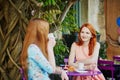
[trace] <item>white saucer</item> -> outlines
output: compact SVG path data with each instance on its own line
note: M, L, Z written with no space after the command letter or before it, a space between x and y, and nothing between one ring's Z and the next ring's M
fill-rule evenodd
M76 69L75 71L81 73L85 73L89 71L84 70L80 70Z

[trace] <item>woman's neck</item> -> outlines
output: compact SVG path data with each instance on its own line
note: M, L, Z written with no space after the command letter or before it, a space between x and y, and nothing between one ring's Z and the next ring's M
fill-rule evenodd
M89 41L83 42L83 45L81 46L85 47L89 45Z

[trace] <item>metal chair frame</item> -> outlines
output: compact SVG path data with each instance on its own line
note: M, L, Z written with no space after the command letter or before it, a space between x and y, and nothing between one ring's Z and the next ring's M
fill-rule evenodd
M113 65L115 63L113 61L105 60L98 60L98 68L101 70L107 70L111 71L112 80L114 80L114 73L115 69Z

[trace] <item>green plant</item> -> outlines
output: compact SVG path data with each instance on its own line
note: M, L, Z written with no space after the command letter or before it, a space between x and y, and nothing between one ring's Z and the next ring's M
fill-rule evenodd
M79 29L76 23L76 19L74 15L76 14L76 12L74 8L72 6L71 8L67 14L65 19L64 20L62 24L62 32L65 34L70 34L74 32L78 32Z
M96 34L100 34L100 32L96 31Z
M97 31L96 30L96 35L98 43L100 40L100 38L101 34Z
M58 40L56 40L56 44L54 48L55 57L56 63L59 67L61 65L59 64L64 64L64 58L67 56L69 56L69 48L67 47L68 46L64 44L62 39Z
M100 42L100 46L99 55L100 58L105 59L107 58L106 51L106 50L108 46L106 42Z
M29 20L34 17L38 18L39 17L47 20L50 24L50 28L52 28L53 33L54 31L59 29L59 26L63 21L66 15L69 10L69 8L78 0L8 0L0 0L0 13L4 13L5 14L0 14L0 80L21 80L21 75L19 69L21 68L17 66L21 65L20 64L19 61L20 63L19 59L23 43L25 32L26 34L26 25L27 25ZM65 7L66 5L66 9ZM57 80L59 80L58 78ZM61 26L60 27L61 29Z

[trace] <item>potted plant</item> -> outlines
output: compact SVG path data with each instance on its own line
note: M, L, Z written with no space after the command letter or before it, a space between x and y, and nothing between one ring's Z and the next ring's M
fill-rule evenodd
M75 9L73 9L73 6L69 11L66 17L61 25L62 25L62 33L64 34L62 34L64 41L68 48L69 47L70 48L72 43L77 40L77 35L79 28L77 24L75 23L77 23L76 20L75 16L74 16L76 13Z
M97 31L96 30L96 35L98 43L100 40L100 38L101 34Z
M106 51L108 46L106 42L100 42L100 45L99 56L100 59L107 59Z
M56 44L54 48L55 58L56 61L56 65L61 66L59 65L64 64L64 58L69 56L69 47L68 49L67 45L65 45L62 39L58 39L57 41L56 39Z

